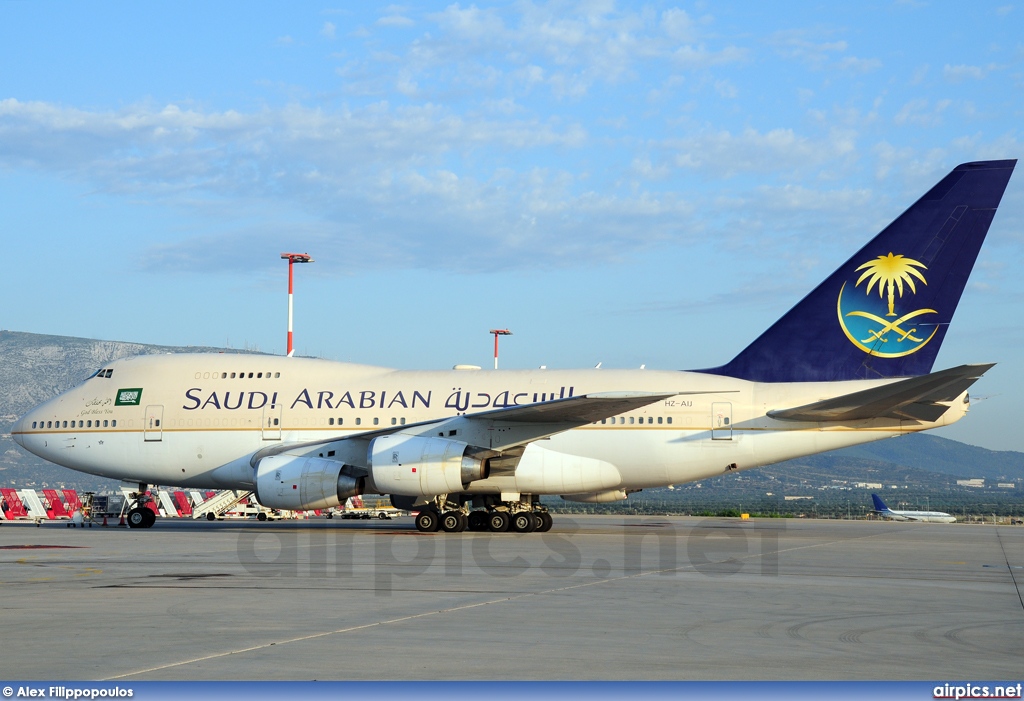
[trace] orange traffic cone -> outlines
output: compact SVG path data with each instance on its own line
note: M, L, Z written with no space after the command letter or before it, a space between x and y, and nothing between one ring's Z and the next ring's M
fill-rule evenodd
M102 527L108 527L108 522L107 517L108 516L104 515L102 525Z
M119 521L118 527L127 527L126 521L125 520L125 516L122 514L120 518L120 523Z

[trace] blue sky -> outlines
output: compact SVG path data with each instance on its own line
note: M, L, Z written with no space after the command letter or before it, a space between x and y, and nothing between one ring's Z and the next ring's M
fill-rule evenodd
M502 366L698 368L723 364L957 163L1024 155L1024 7L1008 3L910 3L562 3L357 5L334 7L317 3L0 2L0 217L5 263L0 328L138 342L285 349L286 270L281 251L310 252L317 262L297 270L296 343L298 353L407 368L491 363L490 327L507 326L516 334L502 344ZM936 366L991 361L1000 363L975 389L989 398L943 435L996 449L1024 449L1023 281L1017 271L1024 249L1024 174L1010 184Z

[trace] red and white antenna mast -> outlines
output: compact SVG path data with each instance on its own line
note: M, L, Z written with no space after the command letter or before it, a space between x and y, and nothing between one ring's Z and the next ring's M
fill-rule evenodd
M287 356L292 357L294 352L293 339L293 297L294 263L310 263L314 261L310 255L306 253L281 253L281 259L287 259L289 263L288 274L288 316L287 339Z
M493 329L488 332L494 335L494 370L498 369L499 336L505 336L512 335L511 331L507 329Z

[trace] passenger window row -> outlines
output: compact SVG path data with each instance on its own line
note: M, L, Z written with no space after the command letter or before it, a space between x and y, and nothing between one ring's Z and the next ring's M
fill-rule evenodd
M595 425L622 425L627 423L632 425L635 424L664 424L673 424L672 417L627 417L623 417L612 417L607 419L603 419L599 422L595 422Z
M101 428L101 422L98 418L97 420L72 420L69 427L69 421L32 421L32 429L55 428ZM102 420L102 427L116 427L116 420Z
M195 372L195 379L261 379L280 378L280 372L270 373L272 372L224 372L218 371L216 372Z
M335 425L342 426L344 419L340 417L336 419L334 418L328 418L328 425L333 426ZM397 418L395 417L391 417L391 425L405 425L407 420L403 417ZM354 419L354 425L358 426L362 424L362 420L359 416ZM381 424L379 418L375 417L371 420L374 426Z

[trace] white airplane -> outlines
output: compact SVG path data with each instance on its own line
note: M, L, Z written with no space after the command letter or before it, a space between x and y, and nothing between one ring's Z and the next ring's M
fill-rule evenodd
M948 513L933 511L896 511L889 509L877 494L872 494L874 506L874 512L888 519L900 521L913 521L947 523L952 523L956 522L956 518Z
M610 502L640 490L689 482L811 454L951 424L968 413L968 388L992 365L965 365L932 373L932 366L1016 160L961 164L838 269L727 365L697 371L590 370L410 371L294 357L211 354L150 355L112 362L80 385L32 409L13 427L13 438L31 453L76 470L137 483L141 494L151 484L254 491L263 506L285 510L329 508L359 494L386 494L398 508L418 508L418 530L548 531L553 521L538 496L559 495L571 501ZM152 511L136 503L127 516L132 527L152 526Z

